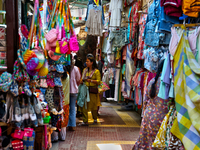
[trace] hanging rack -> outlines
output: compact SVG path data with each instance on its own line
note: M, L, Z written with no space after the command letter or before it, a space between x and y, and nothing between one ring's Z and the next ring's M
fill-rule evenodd
M144 14L148 14L148 12L144 12L141 10L139 10L138 13Z
M196 23L194 24L175 24L172 26L177 27L182 27L180 26L189 27L200 26L200 23Z

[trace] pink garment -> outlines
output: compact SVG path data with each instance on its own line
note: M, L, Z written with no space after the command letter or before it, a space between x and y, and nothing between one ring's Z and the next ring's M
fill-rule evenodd
M169 46L169 50L172 56L174 56L174 55L176 51L176 49L178 45L180 38L180 37L177 33L175 28L173 26L171 29L171 38ZM200 30L200 27L197 27L199 28L194 30L196 30L195 33L193 29L193 31L189 31L189 32L193 32L193 34L189 35L188 38L190 46L191 49L194 55L196 54L196 44L197 38L199 34Z
M78 88L81 77L81 75L79 70L77 66L74 66L71 72L70 77L70 93L74 94L78 93Z

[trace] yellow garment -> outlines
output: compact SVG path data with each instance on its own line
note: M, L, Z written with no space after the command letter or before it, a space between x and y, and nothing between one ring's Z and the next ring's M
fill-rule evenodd
M64 103L63 105L68 105L69 104L70 94L70 82L69 73L67 77L65 80L62 80L63 89L64 95L64 101L63 99Z
M165 142L166 136L167 125L169 120L170 115L174 107L175 106L170 106L170 109L168 113L163 120L159 130L153 144L152 143L152 147L156 147L157 148L162 149L164 150L165 146Z

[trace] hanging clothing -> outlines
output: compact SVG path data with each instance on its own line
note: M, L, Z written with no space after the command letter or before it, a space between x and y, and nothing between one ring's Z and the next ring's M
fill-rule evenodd
M131 85L130 87L131 76L134 75L136 68L134 65L134 62L131 57L131 52L132 54L131 50L131 46L132 48L131 44L128 44L127 47L126 60L126 64L125 79L125 87L124 91L126 92L128 97L130 97Z
M110 25L111 26L116 27L120 27L121 23L121 13L123 10L123 0L111 0L109 8L109 12L111 12Z
M120 79L120 69L116 69L115 83L115 93L114 100L117 101L118 101L118 97L119 99L118 94L119 87Z
M89 14L89 13L91 9L95 9L101 11L102 13L102 22L104 26L105 20L103 7L101 6L101 2L99 6L96 5L94 1L95 0L89 0L88 6L87 9L85 21L87 21ZM88 28L86 26L85 31L88 32Z
M182 0L161 0L161 4L162 8L164 5L164 13L169 16L171 16L180 17L182 14Z
M127 42L129 43L133 43L135 39L135 34L137 31L136 29L138 25L139 18L139 14L138 12L140 8L141 2L140 0L138 1L132 4L134 5L130 8L129 12L128 19L129 20L127 34Z
M173 57L175 53L179 42L180 40L181 35L182 37L183 31L182 29L177 29L173 27L171 29L172 36L170 42L169 48L170 52L172 55ZM189 44L192 51L194 55L195 56L196 56L197 50L197 38L199 34L200 30L200 27L197 28L191 31L187 31Z
M156 97L152 99L150 97L150 93L151 87L154 82L154 79L151 80L148 86L147 95L147 99L144 100L146 104L146 109L144 110L143 117L141 125L139 138L137 140L133 148L133 150L142 150L140 149L149 150L154 150L156 149L152 147L152 145L155 139L160 126L165 116L168 112L168 104L169 100L167 99L165 100L161 99L158 97L157 96L159 89L160 82L160 78L159 78L156 84Z
M110 44L112 41L112 52L115 52L116 50L116 48L120 48L124 46L126 44L127 40L127 30L126 28L122 28L118 29L117 28L113 30L112 30L109 36L109 40Z
M143 51L144 49L145 44L144 41L143 35L146 23L147 15L148 14L141 14L139 22L139 36L138 43L139 41L138 50L137 58L140 59L144 59Z
M87 21L86 22L86 27L88 27L88 34L91 35L97 36L101 36L103 35L102 33L103 29L103 25L101 17L102 15L100 10L96 9L91 9L89 13L89 16Z
M185 30L187 29L183 29L183 33L178 44L174 57L174 85L175 96L177 115L177 119L175 120L173 125L171 131L175 136L181 140L184 145L185 149L192 150L200 149L200 145L197 143L200 143L200 134L199 136L200 128L200 121L197 116L200 116L199 110L200 108L199 101L200 93L199 95L200 84L199 80L200 76L200 66L195 59L195 58L190 48L190 47L187 34Z

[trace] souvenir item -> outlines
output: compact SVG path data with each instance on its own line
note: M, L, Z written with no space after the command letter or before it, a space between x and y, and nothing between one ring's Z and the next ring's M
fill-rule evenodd
M48 53L49 57L53 60L55 61L60 60L58 59L62 56L60 55L55 55L53 51L49 50Z
M69 50L69 46L67 40L64 40L59 42L60 48L60 52L63 54L67 53Z
M20 140L15 140L11 142L12 144L12 146L13 150L23 150L24 149L23 146L23 142Z
M76 37L71 37L69 41L69 42L70 51L78 51L79 49L78 41L77 41Z
M46 79L40 79L40 87L44 88L48 88L47 82Z
M31 137L27 136L24 136L23 139L23 149L26 150L34 150L35 134L35 130L34 132L33 130L32 135Z
M48 73L48 62L49 61L45 60L44 64L40 69L38 73L39 76L46 76Z
M59 73L64 73L64 71L63 64L56 64L56 71Z
M14 100L14 117L15 125L18 127L20 127L22 122L20 121L22 121L21 110L18 100L18 97L15 97Z
M45 36L45 37L49 43L51 43L57 39L57 33L56 28L55 30L54 28L50 30Z
M61 77L55 77L54 80L55 86L62 87Z
M10 73L6 72L4 72L0 77L0 90L4 91L2 92L7 92L9 89L12 82L12 75Z
M33 99L34 105L33 106L37 117L38 123L39 125L43 125L43 121L41 111L40 106L36 97L34 96L33 95Z
M13 80L10 87L10 91L14 96L18 96L19 94L18 89L18 85L16 81L17 80Z
M24 91L26 95L31 96L32 94L31 90L30 90L28 82L24 82L24 84L23 91Z
M38 122L36 114L34 109L30 102L30 98L28 98L28 110L30 119L32 124L36 127L38 126Z
M60 46L59 41L56 41L56 46L55 53L61 54L60 50Z
M24 131L20 130L21 129L16 129L13 134L10 135L15 139L19 139L22 140L24 135Z

